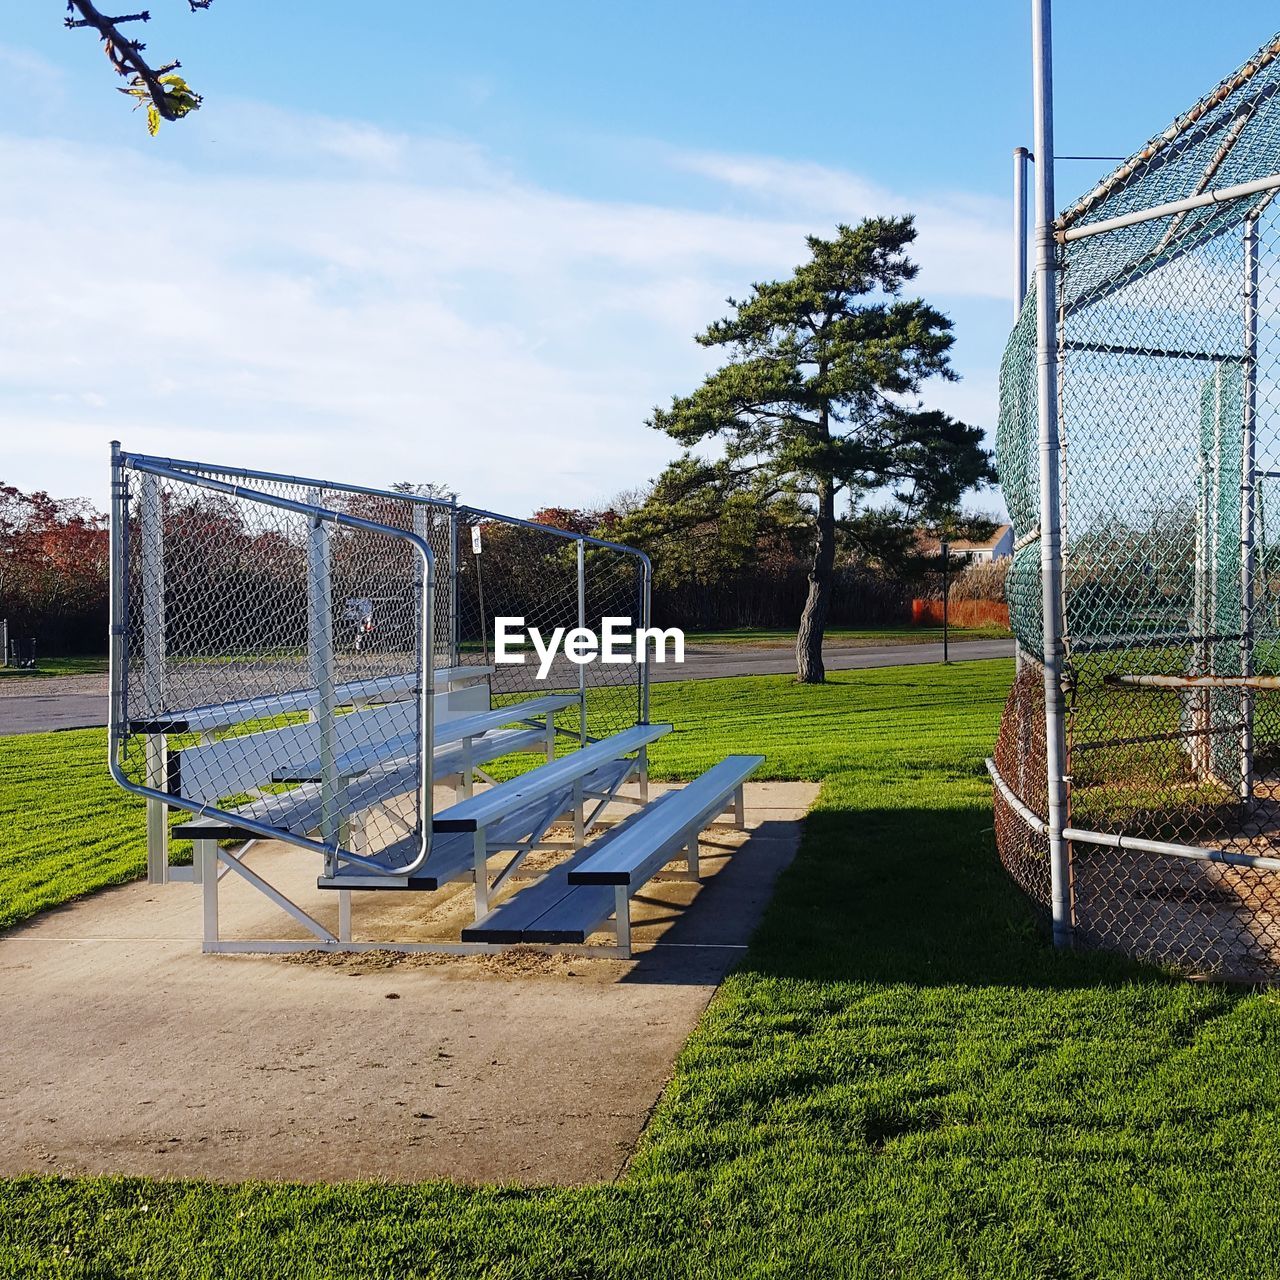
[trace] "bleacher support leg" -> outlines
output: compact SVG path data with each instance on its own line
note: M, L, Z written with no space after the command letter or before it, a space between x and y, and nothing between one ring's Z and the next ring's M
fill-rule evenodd
M582 849L585 843L585 805L582 780L578 779L574 784L573 793L574 828L573 845L574 849Z
M649 785L647 758L647 747L642 747L638 753L638 766L639 798L642 806L647 804L649 799Z
M685 857L687 870L691 878L695 880L700 880L700 858L699 835L695 831L685 848Z
M487 844L484 830L479 830L474 835L474 887L475 915L478 920L488 912Z
M218 844L216 840L196 840L193 845L193 861L197 863L202 884L204 947L206 951L211 950L219 942L219 905Z
M162 801L149 797L146 801L147 878L149 883L160 885L169 881L167 828L168 824L168 808ZM163 791L168 789L166 773L166 739L164 734L148 734L145 740L146 783L150 788Z
M338 894L338 941L343 942L352 942L352 910L351 889L339 889Z
M733 808L735 828L741 830L745 828L744 788L740 784L735 791Z
M617 945L624 953L628 959L631 955L631 941L630 898L628 886L619 885L615 887L615 912Z

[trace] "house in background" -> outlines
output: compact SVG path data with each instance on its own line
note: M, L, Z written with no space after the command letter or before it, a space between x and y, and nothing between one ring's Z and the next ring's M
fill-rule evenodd
M954 540L949 543L951 557L966 559L970 563L992 562L1011 557L1013 553L1014 540L1012 524L1005 523L998 526L989 538L983 541ZM938 555L941 551L940 541L935 537L919 537L918 544L921 552L927 555Z

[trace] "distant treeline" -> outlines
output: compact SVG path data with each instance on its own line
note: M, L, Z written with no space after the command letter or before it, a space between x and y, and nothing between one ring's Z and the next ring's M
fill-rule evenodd
M697 631L743 628L794 628L801 613L808 587L805 565L797 563L741 570L713 584L691 582L655 587L653 594L653 617L664 625ZM838 627L882 626L910 622L914 585L865 568L847 565L837 566L829 624Z
M646 551L653 563L652 622L698 632L742 628L793 628L808 591L805 530L781 515L729 513L654 528L653 498L632 512L544 509L532 518L547 531L486 521L483 530L483 583L477 580L469 536L460 537L459 639L478 642L496 614L523 615L534 625L575 625L577 576L575 543L550 532L552 528L619 541ZM305 548L274 532L247 528L232 504L206 495L165 503L169 615L186 619L184 643L213 652L238 643L280 647L302 643L305 624ZM11 637L34 641L44 656L106 650L108 591L107 520L88 504L0 486L0 618L8 618ZM913 599L940 598L941 578L927 557L888 567L870 561L848 542L837 557L829 625L841 627L904 625L913 621ZM391 606L414 593L410 578L390 547L376 557L363 550L348 566L342 536L334 550L335 594L376 600L377 639L397 646L414 626L413 609ZM607 615L640 615L639 571L634 557L593 550L587 556L588 625ZM976 566L954 573L951 600L1002 600L1004 566ZM441 615L438 632L447 633L448 617ZM376 521L386 513L360 511ZM195 607L217 601L226 607Z

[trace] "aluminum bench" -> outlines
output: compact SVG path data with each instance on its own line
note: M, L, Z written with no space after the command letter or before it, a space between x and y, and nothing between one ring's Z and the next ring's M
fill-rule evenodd
M630 955L630 897L684 850L690 871L696 876L698 834L729 808L733 808L736 826L743 826L742 785L765 758L756 754L728 757L681 789L669 791L633 814L532 885L522 889L462 931L463 941L493 943L583 944L613 916L619 950Z
M313 831L321 821L319 726L309 723L242 735L170 753L169 784L173 792L207 799L211 805L226 796L258 792L268 783L303 783L282 794L260 795L234 808L234 812L254 821L301 832ZM393 703L340 716L335 722L335 775L346 789L342 809L352 815L412 790L417 784L416 709L412 703ZM432 757L434 782L461 774L468 777L476 765L518 751L541 747L554 752L554 713L578 702L577 695L550 695L509 706L446 720L437 729L436 740L456 744ZM225 819L197 817L178 824L172 834L195 839L248 838L252 832ZM504 731L497 727L516 721L531 725L541 716L544 724ZM436 694L438 700L456 695Z
M569 813L575 818L574 844L579 846L625 780L639 770L643 786L647 784L646 748L671 730L670 724L637 726L585 746L436 813L433 819L433 848L420 874L432 878L436 842L450 849L457 848L450 836L462 835L471 842L477 919L488 911L488 894L513 872L556 820ZM317 881L321 888L357 888L414 887L413 877L392 877L351 865ZM504 851L514 851L513 857L490 884L487 865L492 854ZM388 868L395 866L396 849L388 850ZM521 829L517 840L510 835L513 820ZM587 813L588 801L595 807Z
M332 877L319 877L318 887L328 889L391 889L433 891L451 882L472 880L476 871L475 840L472 832L450 832L433 835L432 850L422 869L409 876L367 874L355 870ZM545 801L529 801L485 828L486 860L494 854L538 845L550 825L572 813L573 787L565 787ZM584 795L602 795L614 789L634 771L634 761L623 761L596 768L582 778ZM415 850L416 841L406 841L376 856L390 868L408 860ZM499 877L504 879L516 869L508 864Z

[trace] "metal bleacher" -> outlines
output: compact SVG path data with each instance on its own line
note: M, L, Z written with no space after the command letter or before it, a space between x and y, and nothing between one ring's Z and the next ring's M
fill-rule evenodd
M696 878L699 833L728 811L743 826L743 784L763 758L731 756L683 788L649 798L647 753L672 727L648 722L648 666L585 668L539 687L529 667L489 662L492 616L516 606L559 625L618 614L648 624L649 562L631 548L458 505L455 500L127 454L113 449L110 770L121 786L148 799L148 878L202 885L205 950L390 949L476 951L508 946L581 947L631 954L631 896L675 860ZM374 942L355 938L352 896L389 891L436 893L461 883L472 886L473 917L456 938ZM220 930L219 881L234 873L303 928L306 938L225 939ZM337 928L269 881L254 850L264 841L282 842L317 858L318 899L338 901ZM190 866L181 860L182 841L191 841Z

